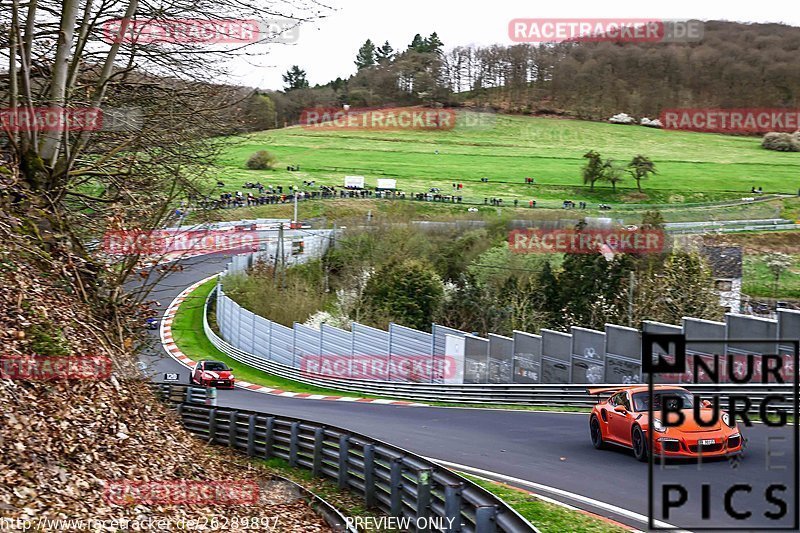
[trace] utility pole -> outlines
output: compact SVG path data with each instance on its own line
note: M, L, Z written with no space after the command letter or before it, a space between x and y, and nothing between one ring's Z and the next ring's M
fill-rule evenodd
M280 265L279 260L280 262L283 240L283 223L281 222L278 229L278 239L276 243L275 250L275 257L273 271L273 283L275 286L277 280L278 272Z
M286 284L286 258L284 242L284 230L282 222L279 228L280 264L281 262L280 270L281 288L285 288Z
M329 273L328 262L325 257L325 252L334 249L334 241L336 230L336 222L334 222L332 231L329 233L328 244L328 249L324 252L320 251L321 255L320 263L323 270L323 276L324 292L328 293L330 289L329 280Z
M629 273L628 303L628 326L633 328L633 320L634 298L635 279L635 275L633 269Z

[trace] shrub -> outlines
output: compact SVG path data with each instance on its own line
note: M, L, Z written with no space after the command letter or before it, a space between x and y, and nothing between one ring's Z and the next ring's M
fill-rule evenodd
M278 159L273 154L265 150L261 150L251 155L247 162L247 168L253 170L259 170L272 169Z
M444 297L444 290L442 280L431 266L417 260L408 259L383 265L368 279L362 298L362 304L373 325L385 327L392 321L404 326L423 330L428 329L436 314L440 308Z
M800 136L797 131L793 134L778 132L769 132L763 138L762 143L762 147L766 149L785 152L796 152L800 151Z
M34 353L40 356L70 356L70 350L69 345L63 334L62 330L49 322L42 325L33 325L27 330L27 334L31 341L30 348Z
M317 330L321 330L321 325L324 324L342 329L348 330L351 328L352 322L348 317L338 312L334 313L326 311L318 311L309 317L304 324L306 326Z
M224 292L241 306L254 313L291 328L295 322L303 323L320 310L327 307L328 297L318 289L322 281L313 278L308 268L312 263L288 268L285 273L285 282L278 276L273 276L273 266L259 260L248 273L229 274L224 280ZM319 270L319 262L315 263Z

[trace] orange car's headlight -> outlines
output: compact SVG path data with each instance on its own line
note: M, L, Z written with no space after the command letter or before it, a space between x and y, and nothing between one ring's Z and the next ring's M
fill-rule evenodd
M735 426L735 421L732 426L731 421L729 414L727 412L723 412L721 417L724 424L728 426L729 427L734 428Z
M662 433L666 432L667 428L663 425L660 419L654 417L652 426L654 431L661 433Z

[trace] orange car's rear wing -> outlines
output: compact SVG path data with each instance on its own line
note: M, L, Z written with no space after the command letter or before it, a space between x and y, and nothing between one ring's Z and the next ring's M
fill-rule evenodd
M587 389L589 394L597 396L597 403L599 404L601 401L600 395L606 393L613 394L629 387L618 386L617 387L591 388Z
M591 395L596 395L606 393L610 393L617 392L623 390L628 387L620 386L615 387L597 388L589 388L587 392Z

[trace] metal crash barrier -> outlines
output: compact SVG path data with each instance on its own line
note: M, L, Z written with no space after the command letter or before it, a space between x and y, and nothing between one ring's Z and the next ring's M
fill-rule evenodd
M299 419L206 404L205 389L186 385L158 383L152 385L158 397L177 410L184 428L208 442L229 447L255 458L266 459L276 457L286 460L291 466L308 469L316 476L334 479L341 489L347 489L363 496L367 507L380 510L390 516L407 519L412 531L478 532L539 532L536 528L498 497L460 475L401 448L343 429Z

